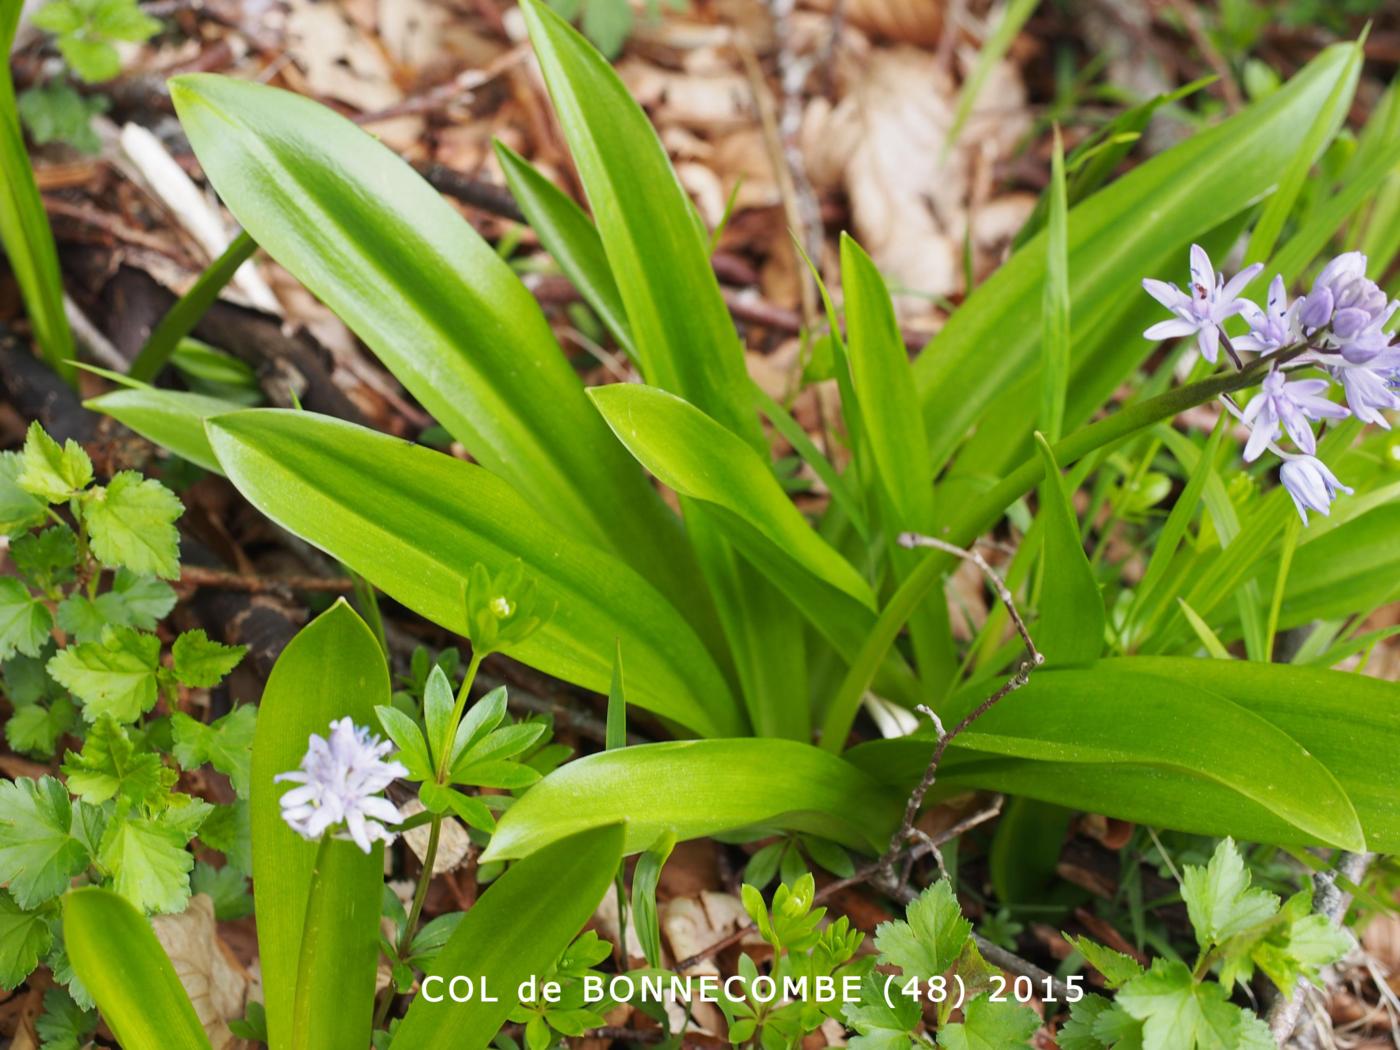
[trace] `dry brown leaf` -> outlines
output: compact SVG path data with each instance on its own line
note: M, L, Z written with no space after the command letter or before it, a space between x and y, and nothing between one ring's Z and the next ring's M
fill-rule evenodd
M899 43L933 45L939 41L943 24L944 0L846 0L845 17L853 24L870 33Z
M454 870L466 861L472 848L467 832L457 819L446 817L442 823L438 847L433 866L435 876ZM403 838L420 862L425 856L430 835L430 826L421 825L403 832ZM406 802L399 807L405 820L424 811L422 804L415 798Z
M231 1050L244 1044L230 1032L227 1021L244 1017L250 978L218 935L212 899L203 893L191 898L185 911L177 915L159 915L151 919L155 934L172 962L176 972L215 1050Z
M811 177L819 185L844 188L850 201L854 233L892 284L918 294L895 297L903 313L925 313L929 308L927 297L956 295L962 286L961 247L968 228L968 212L974 196L974 173L987 172L1026 126L1025 93L1014 67L1002 62L987 79L967 129L952 149L945 146L956 103L956 88L950 75L929 52L904 46L871 52L845 98L833 109L818 100L807 108L801 138ZM988 220L988 236L999 233L1000 210Z

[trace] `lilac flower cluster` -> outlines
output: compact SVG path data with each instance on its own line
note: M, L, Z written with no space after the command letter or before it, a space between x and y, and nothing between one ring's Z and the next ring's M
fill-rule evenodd
M1242 409L1228 396L1221 398L1226 408L1250 429L1243 456L1251 463L1267 449L1282 459L1280 478L1306 524L1308 510L1327 515L1338 491L1351 492L1316 455L1316 439L1312 423L1351 416L1389 429L1384 412L1400 410L1400 342L1387 329L1400 306L1366 276L1367 257L1357 251L1339 255L1326 265L1307 294L1291 300L1281 275L1273 277L1264 308L1240 295L1263 267L1252 264L1229 280L1216 273L1204 249L1193 244L1190 255L1190 286L1185 292L1172 283L1147 278L1143 288L1174 315L1148 328L1143 335L1152 340L1194 335L1201 355L1214 364L1223 346L1236 368L1243 368L1242 351L1273 360L1257 393ZM1238 315L1249 325L1249 332L1232 340L1224 331L1224 322ZM1345 406L1327 396L1334 382L1340 385ZM1277 443L1284 434L1297 451L1286 451ZM1298 370L1310 373L1306 378L1293 377Z
M299 770L277 775L274 780L301 784L281 796L282 817L293 830L306 839L316 841L332 828L341 828L337 836L351 840L367 854L376 840L391 844L396 836L383 825L400 823L401 815L393 803L379 795L396 779L407 775L407 769L399 763L382 761L394 746L375 737L347 717L331 723L327 739L313 733Z

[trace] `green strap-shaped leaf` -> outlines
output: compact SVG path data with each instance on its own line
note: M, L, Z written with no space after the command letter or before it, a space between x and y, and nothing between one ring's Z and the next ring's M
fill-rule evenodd
M25 147L11 75L8 70L0 76L0 242L24 299L36 340L49 364L73 386L77 375L72 362L76 352L63 301L63 289L54 240ZM0 51L8 55L23 4L6 2L0 25Z
M672 605L624 563L558 529L512 487L488 471L446 455L328 417L282 410L252 410L216 417L207 424L212 445L229 478L253 504L279 524L331 554L407 607L460 634L468 633L462 589L468 570L479 561L494 574L518 557L555 613L536 634L506 652L543 671L604 694L608 690L618 639L626 652L631 679L629 700L707 736L741 731L742 721L722 677L698 637Z
M705 239L690 202L650 121L606 60L581 35L541 2L526 2L521 8L564 135L583 183L625 312L645 378L652 384L678 394L761 450L762 434L750 396L742 349L710 264Z
M684 400L657 388L630 384L616 384L592 389L589 395L616 436L651 474L679 494L724 508L764 535L777 548L778 554L795 560L804 570L873 610L876 602L869 586L849 562L818 536L784 492L766 461L740 438Z
M1296 152L1298 129L1308 127L1325 104L1356 46L1347 43L1326 49L1283 88L1212 129L1199 133L1122 177L1071 210L1068 242L1071 298L1086 334L1097 311L1123 296L1141 294L1128 285L1155 272L1151 267L1179 248L1184 269L1186 245L1242 211L1275 185ZM1014 379L1034 368L1040 340L1040 316L1047 256L1043 230L974 292L914 364L935 470L945 463L990 402ZM1142 355L1151 347L1143 340Z
M849 236L843 235L841 243L842 277L846 298L849 362L864 437L879 476L890 557L897 579L903 581L913 570L919 555L894 544L895 535L905 531L924 532L933 528L932 471L910 365L886 285L870 257ZM909 630L927 698L941 697L957 668L946 604L939 589L910 616Z
M554 843L508 869L470 909L436 959L390 1045L393 1050L480 1050L488 1045L518 1001L517 989L528 977L539 977L555 962L593 912L613 878L622 855L623 828L615 824L595 828ZM472 979L474 993L471 1002L453 1002L447 984L458 974ZM484 1001L482 983L498 1002ZM442 996L441 1001L431 1002L428 996Z
M540 173L526 160L503 143L495 141L495 151L514 198L542 243L622 347L635 359L630 330L619 290L611 272L602 242L592 221L572 199Z
M221 197L255 241L338 314L427 409L485 466L507 479L551 520L620 555L673 596L691 591L696 580L675 521L588 405L578 378L560 351L540 308L509 267L453 208L400 158L345 119L303 96L210 74L172 79L171 94L198 158Z
M213 416L239 410L244 407L237 403L190 392L159 389L143 386L114 391L86 401L85 407L110 416L142 436L206 470L222 473L204 430L204 420Z
M1230 675L1242 662L1133 657L1099 662L1087 668L1040 670L1028 684L995 706L956 741L938 779L944 789L972 785L1020 794L1078 809L1195 832L1282 843L1319 842L1355 850L1400 833L1400 794L1381 802L1385 788L1394 793L1395 772L1379 751L1367 759L1346 741L1363 736L1342 710L1344 701L1370 700L1367 743L1400 738L1400 706L1395 685L1356 686L1335 672L1284 672L1270 678L1271 696L1255 681ZM911 787L922 773L931 741L908 739L865 744L846 753L848 760L889 785ZM964 690L952 703L951 718L972 707L998 684L984 683ZM1301 707L1314 703L1336 721L1331 725ZM1341 764L1342 758L1356 760L1350 769Z
M884 849L897 826L903 806L903 797L881 789L870 776L838 757L807 744L786 740L730 739L649 744L593 754L564 765L528 790L503 816L482 861L523 857L580 830L626 819L625 853L647 850L668 832L683 840L754 827L812 833L870 853Z
M1041 487L1041 513L1046 523L1044 546L1044 578L1039 619L1033 630L1033 638L1049 663L1059 664L1086 662L1095 658L1102 652L1105 626L1105 612L1102 597L1082 545L1076 520L1054 454L1041 435L1036 434L1037 444L1044 464L1046 477Z
M172 1047L207 1050L211 1045L171 962L153 932L149 921L119 894L101 888L89 887L70 891L63 899L64 943L74 971L97 1004L107 1024L124 1050L167 1050Z
M274 776L298 768L313 733L325 737L333 720L348 716L357 726L377 727L373 707L390 702L388 670L374 635L343 599L300 631L278 658L261 699L252 755L251 811L254 883L259 947L271 1048L357 1046L367 1044L371 1026L384 851L378 843L368 856L346 842L328 858L337 900L323 901L314 922L316 950L306 977L308 992L318 999L305 1002L313 1026L294 1031L293 1020L317 844L303 840L282 821L279 799L292 785L274 783ZM322 921L337 912L334 923Z

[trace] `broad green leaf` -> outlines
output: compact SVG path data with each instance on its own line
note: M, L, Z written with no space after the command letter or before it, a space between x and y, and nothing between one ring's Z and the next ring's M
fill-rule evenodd
M970 783L1127 819L1203 833L1282 843L1320 841L1353 849L1400 835L1400 802L1383 794L1397 776L1391 766L1362 756L1355 744L1358 716L1378 729L1370 742L1400 737L1400 707L1393 684L1350 682L1354 676L1273 666L1282 676L1240 675L1237 668L1271 668L1238 662L1133 657L1100 661L1087 668L1044 670L1032 674L1029 684L997 704L953 744L938 783L945 789ZM929 740L880 741L853 749L847 758L888 785L903 787L915 783L927 764ZM956 698L945 718L969 709L998 685L994 682L971 686ZM1343 714L1347 702L1355 704L1355 712Z
M704 646L673 607L625 564L553 528L510 485L480 467L327 417L287 411L253 410L223 416L209 422L212 443L231 480L253 504L279 524L327 551L409 608L462 635L468 633L462 591L468 569L479 561L494 573L518 556L545 603L553 602L557 610L538 632L506 652L533 667L602 693L607 689L617 641L620 637L636 676L631 701L708 735L739 731L743 721Z
M1263 1028L1264 1048L1273 1045L1266 1025L1254 1014L1228 1002L1225 990L1217 982L1197 982L1183 962L1156 959L1151 970L1127 984L1118 992L1117 1002L1131 1016L1144 1023L1143 1050L1174 1050L1179 1047L1231 1047L1250 1050L1259 1045L1257 1031Z
M1037 442L1047 478L1041 487L1041 511L1046 523L1043 549L1044 573L1039 618L1034 627L1032 636L1050 664L1081 663L1095 659L1102 652L1105 624L1104 604L1080 539L1078 525L1054 455L1043 436L1037 434Z
M159 669L160 641L155 635L140 633L130 628L120 627L105 631L102 641L68 646L56 653L47 666L52 678L82 701L84 718L91 722L108 713L122 723L133 722L153 706L157 698L157 674Z
M613 432L646 469L678 494L718 506L742 520L770 541L780 557L786 554L812 575L873 610L876 599L860 574L816 533L786 495L767 462L739 437L682 399L657 388L628 384L614 384L592 389L589 394Z
M49 364L71 385L76 385L76 373L71 362L77 354L65 311L63 286L54 240L24 144L11 74L8 70L0 76L0 242L27 309L36 340ZM0 16L0 49L8 56L22 7L11 2Z
M406 387L484 466L509 482L549 520L618 555L675 597L694 586L693 566L680 540L677 524L589 406L578 378L557 345L542 311L505 262L441 196L396 155L345 119L303 96L229 78L190 74L171 81L171 93L184 128L210 180L249 234L351 327Z
M0 878L20 908L33 908L57 896L67 888L71 879L85 868L90 860L89 849L73 832L78 817L62 782L46 775L39 779L22 778L0 782Z
M656 896L657 886L661 872L675 845L674 835L667 833L655 844L640 855L633 872L631 915L648 964L654 968L663 966Z
M811 832L863 851L877 852L885 847L898 822L903 799L880 789L871 778L839 758L806 744L772 739L734 739L650 744L594 754L567 763L530 789L504 815L482 861L523 857L575 831L626 820L625 853L646 850L668 831L683 840L746 828L765 828Z
M907 907L906 919L883 922L877 927L875 941L880 963L897 966L905 979L917 978L921 984L946 973L957 960L972 931L972 924L964 917L949 880L941 878Z
M83 518L89 530L92 550L102 564L114 568L123 567L139 574L150 574L166 578L178 578L179 535L175 525L184 508L177 496L157 480L146 478L134 471L122 471L114 476L106 487L92 490L83 503Z
M16 988L31 974L52 944L52 934L48 915L41 911L26 911L17 905L10 893L0 890L0 987L8 991Z
M7 660L17 652L36 658L48 640L54 620L47 606L18 579L9 576L0 579L0 660Z
M377 843L368 855L354 843L325 836L317 849L303 926L293 1007L291 1046L301 1050L338 1050L365 1044L372 1029L372 1009L379 956L379 899L369 893L368 869L377 862L382 866L382 846Z
M486 1048L517 1002L517 988L527 978L542 975L559 957L595 909L612 880L621 856L623 834L617 824L594 828L553 843L508 869L470 908L430 968L418 994L390 1044L396 1050L475 1050ZM446 983L457 975L471 976L479 992L470 1003L456 1003L446 996ZM500 1002L484 1002L479 994L481 982ZM427 997L433 990L442 994L441 1002L431 1002ZM436 990L428 983L436 978Z
M205 432L204 419L242 408L236 403L195 393L140 387L134 387L113 392L85 401L85 407L110 416L144 437L206 470L222 473Z
M375 727L374 706L389 703L390 685L383 654L373 634L342 599L297 634L276 662L260 702L253 747L251 799L254 879L259 946L271 1047L275 1050L293 1046L292 1022L302 938L318 846L301 838L282 821L279 800L288 788L272 779L299 766L312 734L325 736L332 721L347 716L358 726ZM358 954L340 955L328 949L323 961L330 975L342 982L335 1000L322 1005L321 1021L350 1047L368 1042L374 983L374 964L365 969ZM369 854L343 855L338 866L339 891L353 912L343 929L347 944L362 936L376 937L383 876L382 846Z
M246 646L230 646L211 640L202 629L180 633L172 647L172 666L176 677L187 686L205 688L214 686L236 667L246 651Z
M1298 128L1309 126L1324 105L1355 49L1348 43L1326 49L1283 88L1235 116L1144 163L1074 208L1070 214L1069 258L1070 290L1077 318L1076 331L1092 332L1091 319L1124 296L1140 296L1136 282L1175 250L1185 259L1185 246L1232 218L1273 187L1296 152ZM973 293L914 364L935 469L944 464L982 412L1011 380L1033 369L1040 342L1040 317L1047 253L1041 231ZM1140 360L1152 347L1142 340Z
M635 358L626 312L598 233L592 221L574 201L517 153L498 140L494 144L495 152L513 196L544 246L620 345Z
M175 1046L197 1050L210 1048L209 1040L173 967L147 921L120 895L90 886L70 892L63 900L63 939L74 970L96 1002L108 1026L125 1050L165 1050Z

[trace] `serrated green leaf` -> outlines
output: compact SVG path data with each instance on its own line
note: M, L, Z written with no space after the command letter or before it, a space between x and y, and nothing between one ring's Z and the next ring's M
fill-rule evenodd
M74 591L58 604L55 616L56 625L68 634L71 639L79 643L91 643L100 641L104 629L110 626L123 626L129 624L125 606L120 596L109 592L90 598L80 591Z
M250 788L252 748L257 718L257 708L249 703L236 707L227 714L207 725L181 712L171 715L171 726L173 741L172 754L186 771L207 763L228 777L239 798L247 798Z
M184 510L179 498L157 480L144 478L136 471L122 471L115 475L107 486L88 493L83 504L83 518L89 529L92 552L104 565L114 568L125 567L136 573L147 573L166 578L176 578L179 573L178 557L179 537L175 523Z
M0 534L14 536L42 522L46 517L46 503L19 485L24 460L19 452L3 451L0 455Z
M957 960L972 931L971 923L965 919L948 880L943 878L923 892L906 910L906 921L898 920L882 923L877 928L875 941L881 963L898 966L906 978L916 977L922 982L945 973Z
M98 1017L96 1010L81 1008L66 990L59 988L49 988L43 995L44 1011L35 1021L35 1030L41 1041L39 1050L82 1050L89 1042L97 1025Z
M74 728L78 719L75 706L67 698L58 697L46 705L36 702L18 707L5 723L5 738L12 748L21 752L40 755L46 758L53 756L59 738Z
M195 860L185 846L189 836L160 818L116 818L109 822L97 855L97 861L112 877L114 890L144 912L177 913L184 909L190 894L188 875Z
M1132 1017L1143 1022L1143 1050L1209 1050L1240 1047L1243 1036L1258 1018L1229 1002L1223 988L1215 982L1197 983L1185 963L1158 958L1148 972L1136 978L1119 990L1116 1002Z
M37 780L26 778L0 782L0 878L21 908L33 908L57 896L67 888L71 879L87 866L90 858L88 848L73 833L75 811L66 788L57 778L45 776Z
M1064 1023L1055 1036L1059 1050L1108 1050L1110 1044L1099 1038L1095 1033L1095 1027L1100 1016L1113 1008L1112 1002L1103 996L1090 994L1071 1006L1069 1019Z
M83 702L83 716L93 722L102 714L109 714L122 723L132 723L153 706L157 698L157 673L159 669L160 641L153 635L143 634L129 628L116 628L107 630L102 641L70 646L56 653L47 666L52 678Z
M2 577L0 581L0 660L7 660L17 652L33 657L38 656L48 637L53 624L52 615L42 601L32 595L22 582L12 577Z
M77 562L78 553L75 534L65 525L60 524L32 534L23 535L12 540L10 547L10 556L19 572L34 582L46 586L68 581Z
M51 503L61 503L86 487L93 479L92 464L87 454L77 442L70 438L61 446L45 432L37 421L30 424L22 454L22 466L16 482L22 489Z
M0 988L12 990L22 983L36 967L40 959L49 949L52 939L48 917L42 912L27 911L19 907L9 892L0 889Z
M173 587L154 576L137 574L125 569L119 569L114 576L110 593L120 597L129 625L142 630L154 630L157 622L165 617L175 605L176 597Z
M213 687L234 669L247 651L244 645L230 646L210 640L201 628L179 634L172 647L172 660L174 673L181 682L192 687Z
M1006 1050L1011 1047L1022 1047L1030 1045L1030 1041L1040 1026L1040 1019L1032 1009L1016 1001L993 1001L986 996L977 996L964 1006L964 1020L960 1023L945 1024L938 1029L938 1045L946 1050Z
M177 777L176 772L165 767L157 753L138 751L125 728L109 715L103 715L88 731L81 753L68 752L63 767L71 791L90 804L97 805L116 798L128 807L157 806L164 802Z
M900 994L892 995L892 1004L886 1002L882 980L873 973L863 977L860 1002L845 1004L842 1015L846 1024L856 1030L859 1035L847 1043L854 1050L912 1050L913 1044L910 1035L922 1020L922 1013L918 999Z
M1085 957L1086 961L1104 977L1106 985L1111 989L1116 989L1143 972L1143 967L1130 957L1082 936L1063 935L1068 942Z
M1251 928L1270 921L1278 911L1280 903L1278 897L1264 890L1250 887L1251 875L1232 839L1220 841L1207 867L1188 865L1183 870L1181 892L1200 948L1205 951Z

